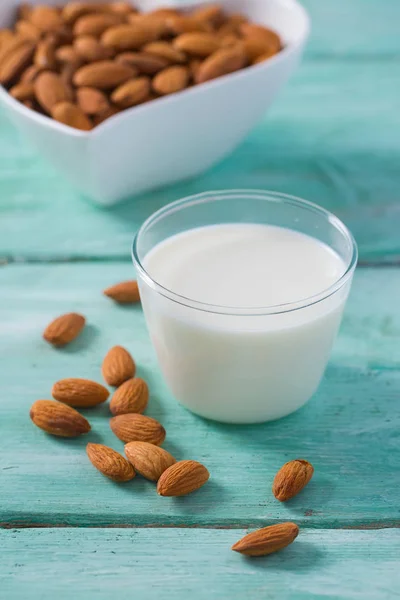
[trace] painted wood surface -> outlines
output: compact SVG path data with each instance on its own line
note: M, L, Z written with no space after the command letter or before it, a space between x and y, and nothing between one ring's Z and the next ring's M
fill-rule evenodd
M178 598L250 600L316 600L392 600L399 597L400 579L398 560L400 552L400 530L362 531L301 531L295 542L281 553L258 559L247 559L231 551L230 546L246 532L242 530L122 529L47 529L7 531L0 532L2 559L0 586L4 598L18 600L29 598L44 600L67 600L71 598L105 600L116 597L120 600L135 598L142 600L174 600Z
M324 382L316 396L306 407L288 418L265 425L236 427L209 422L192 415L174 401L161 378L145 326L141 308L120 308L101 295L102 288L133 275L133 268L124 263L123 264L8 265L0 268L0 312L2 383L0 422L8 425L2 427L2 451L0 455L2 486L0 520L3 524L90 525L128 524L133 525L260 525L291 518L310 527L367 526L400 525L399 505L400 423L397 407L400 378L400 315L397 307L400 294L400 273L396 268L358 270L341 332ZM89 435L76 440L65 440L48 436L31 424L28 414L30 405L38 398L48 398L54 380L65 377L85 377L101 381L100 366L106 351L115 344L125 345L137 360L140 374L150 383L151 399L147 413L160 420L167 429L166 447L179 459L192 458L202 461L211 471L211 481L200 492L179 500L158 497L153 484L138 477L125 485L114 485L93 469L84 453L87 441L100 441L123 452L123 445L109 430L107 406L86 413L94 429ZM299 497L285 505L276 501L271 494L272 477L283 463L295 457L305 457L315 465L316 474L312 483ZM87 316L88 326L83 336L64 350L54 350L41 339L42 330L51 317L75 309Z
M234 188L250 188L271 189L301 196L316 202L337 213L353 231L360 247L360 260L378 262L400 260L399 216L400 158L399 63L394 61L360 63L313 61L305 63L263 122L234 154L220 165L202 176L185 183L142 196L109 210L101 209L83 200L18 138L11 126L0 115L0 258L16 259L121 258L128 261L133 234L147 216L166 203L187 195L213 189Z

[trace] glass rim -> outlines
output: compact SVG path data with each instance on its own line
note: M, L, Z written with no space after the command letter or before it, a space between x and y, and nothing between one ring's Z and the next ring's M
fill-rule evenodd
M233 189L231 190L222 190L210 191L185 197L168 204L155 212L146 219L135 235L132 247L132 259L137 270L145 282L156 292L174 302L193 309L211 313L238 316L257 316L278 314L291 312L305 308L318 303L330 297L343 287L352 276L358 260L358 250L356 242L352 234L345 224L331 212L314 203L289 194L265 190L249 189ZM146 270L139 256L138 246L141 236L145 233L149 226L161 220L166 216L183 208L210 201L224 200L232 196L266 200L272 202L278 202L288 204L318 214L328 220L331 225L342 234L349 244L351 251L351 255L344 272L334 283L320 292L306 298L290 302L266 306L241 307L206 303L179 294L157 282Z

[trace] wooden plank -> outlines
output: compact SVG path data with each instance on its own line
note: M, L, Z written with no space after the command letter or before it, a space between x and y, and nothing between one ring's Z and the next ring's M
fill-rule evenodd
M396 63L349 64L317 62L305 65L263 122L231 157L204 175L188 182L142 196L108 210L98 208L83 200L20 140L4 117L0 118L0 256L13 259L119 257L129 261L130 247L134 232L148 215L166 203L184 196L212 189L235 188L272 189L300 196L316 202L337 213L352 229L359 243L361 259L369 261L400 260L400 238L398 234L400 175L398 165L400 158L398 142L400 131L397 82L400 78L400 65Z
M63 529L0 531L2 558L0 574L1 589L5 599L24 600L28 597L43 600L69 600L72 594L79 600L108 600L113 597L123 600L134 597L143 600L179 600L194 597L198 600L226 598L257 600L261 598L288 600L338 600L342 599L391 600L398 597L400 582L398 559L400 548L400 530L360 531L301 531L297 540L282 552L263 558L247 559L231 551L230 546L246 532L242 530L138 529Z
M119 308L100 294L105 286L133 275L133 268L123 263L74 265L11 265L0 268L0 353L2 396L0 407L2 495L0 520L3 524L144 525L256 525L290 518L312 527L348 525L379 526L399 523L400 489L398 485L398 466L400 458L399 423L395 411L400 381L400 315L398 309L400 290L400 271L396 269L363 269L358 272L343 326L324 383L314 399L299 412L283 420L259 426L229 426L202 420L176 404L161 379L140 308ZM33 426L27 416L33 400L49 397L52 383L59 378L76 376L101 380L100 365L105 352L114 344L122 344L131 350L139 366L138 372L149 381L151 392L148 414L161 420L168 432L165 446L179 459L193 458L205 463L211 472L211 481L196 494L179 500L158 497L153 484L138 477L125 485L116 485L103 478L89 463L84 451L87 441L100 441L122 451L124 445L109 431L107 406L86 413L93 426L93 433L76 440L52 438ZM305 457L315 465L316 473L313 481L303 493L286 505L277 502L270 493L273 476L282 463L297 457ZM70 310L78 310L87 316L89 325L81 338L65 350L55 351L41 339L41 333L50 318Z

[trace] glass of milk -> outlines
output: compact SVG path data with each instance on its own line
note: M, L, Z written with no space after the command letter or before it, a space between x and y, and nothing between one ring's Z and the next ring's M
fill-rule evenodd
M342 316L357 261L357 247L352 235L342 222L331 213L309 202L279 193L249 190L235 190L204 193L177 201L156 212L143 224L134 241L133 252L145 317L165 380L178 401L192 411L206 418L232 423L255 423L281 418L300 408L316 391L323 375Z

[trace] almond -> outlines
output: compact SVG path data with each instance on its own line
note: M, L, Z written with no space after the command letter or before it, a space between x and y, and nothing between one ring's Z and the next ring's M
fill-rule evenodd
M47 71L38 75L34 83L36 99L40 105L46 112L50 114L54 106L59 103L70 99L70 92L60 76L59 74Z
M254 60L252 64L258 64L263 62L269 59L277 53L271 50L267 52L266 52L259 56Z
M21 102L34 99L34 88L33 83L29 82L25 82L21 81L20 83L14 86L10 90L10 94L17 100Z
M22 46L25 46L29 40L20 36L16 35L12 35L11 38L5 40L2 45L0 51L0 67L4 61L13 53Z
M193 56L201 57L205 58L218 50L220 46L220 42L217 36L211 33L194 32L181 35L175 39L173 45L177 49Z
M116 14L101 13L99 14L90 14L78 18L74 25L73 32L74 36L89 35L99 37L108 29L121 23L121 17Z
M140 378L131 378L123 383L114 393L110 403L110 408L111 412L114 416L123 414L134 413L143 413L147 406L149 397L149 390L146 382Z
M136 280L129 280L117 284L110 287L103 291L104 294L118 303L123 304L137 303L140 302L140 298L138 285Z
M170 15L166 17L165 21L167 28L172 35L179 35L184 33L195 32L205 32L210 30L210 28L206 22L202 22L191 17L191 16L179 14L177 15Z
M190 76L190 72L188 68L182 65L178 65L169 67L158 73L154 78L152 84L153 89L157 94L164 95L175 93L184 89L188 86Z
M263 26L250 23L243 23L240 27L240 31L242 35L246 38L256 39L263 40L267 44L269 48L273 49L276 54L280 50L282 46L280 38L278 34L274 31Z
M25 38L32 41L36 42L41 38L41 33L40 29L30 22L21 20L16 23L15 28L16 33L22 38Z
M35 65L30 65L22 74L20 80L21 83L33 83L37 76L40 72L40 69Z
M150 91L150 81L148 77L142 76L128 81L117 88L111 96L111 99L114 104L122 108L128 108L144 102L149 97Z
M162 496L181 496L186 495L195 491L204 485L209 480L209 473L205 466L198 462L191 460L186 460L177 462L165 470L158 481L157 488L158 494Z
M136 472L140 473L144 477L152 481L158 481L164 471L177 462L172 455L164 449L147 442L133 441L125 445L125 453L129 461L133 466Z
M166 436L166 433L164 428L159 422L152 418L139 414L125 414L113 417L110 421L110 426L113 432L118 438L124 442L143 441L158 446L162 444Z
M120 109L114 106L110 106L105 111L98 114L93 117L93 121L95 126L99 125L100 124L111 117L119 113Z
M86 320L82 315L75 313L68 313L58 317L47 326L43 334L43 338L48 342L55 346L62 346L67 344L74 340L81 332L85 325Z
M25 41L22 45L18 47L6 56L1 63L0 68L0 83L5 84L9 84L21 74L30 62L34 52L35 44L29 41Z
M8 29L0 29L0 50L9 44L14 38L13 32Z
M103 377L108 384L112 386L118 386L134 376L136 371L136 366L132 357L128 351L121 346L115 346L109 350L103 361L102 368Z
M77 70L74 77L74 84L79 87L93 87L104 90L109 90L121 85L134 76L135 72L131 68L124 64L116 63L110 60L108 61L101 61L84 66Z
M238 37L232 34L228 34L220 38L220 47L223 48L235 46L240 42L243 42Z
M110 48L121 51L128 50L135 50L140 48L145 44L152 41L157 38L152 30L130 24L126 25L120 25L109 29L102 35L101 42L106 48Z
M173 47L173 45L167 42L161 41L157 41L145 45L142 50L147 53L153 55L160 57L166 60L171 64L176 64L185 63L187 59L186 55L182 52Z
M131 66L131 68L137 69L140 73L148 75L154 75L169 65L168 61L160 57L155 56L142 52L124 52L116 56L116 61Z
M52 395L55 400L62 402L76 408L88 408L96 406L106 401L109 395L109 391L102 385L94 381L77 378L68 378L57 381L52 388Z
M237 542L232 546L232 550L248 556L264 556L281 550L292 543L298 535L299 529L297 525L290 522L269 526L250 533Z
M29 20L32 10L32 5L24 2L18 5L17 15L18 19L25 20Z
M264 39L256 37L248 37L243 40L243 45L248 61L252 63L259 57L266 54L272 55L276 54L275 49L271 46Z
M73 47L80 58L88 62L91 62L103 60L110 58L112 56L112 52L106 48L93 36L85 35L87 36L79 36L74 40Z
M65 101L59 103L54 106L51 112L51 116L57 121L71 127L84 131L90 131L93 127L93 126L90 120L80 108L78 105Z
M116 482L125 482L133 479L136 474L132 465L120 454L111 448L101 444L88 443L86 449L89 459L95 468L108 478Z
M53 32L63 28L64 24L61 15L55 7L39 5L32 8L29 15L29 21L41 31L44 32Z
M230 34L236 35L240 34L240 27L242 24L247 22L247 17L239 13L232 13L221 27L218 30L218 35L223 36Z
M246 64L246 56L243 49L240 47L230 47L219 50L210 56L203 62L198 71L196 81L198 83L202 83L233 72L243 68Z
M129 2L119 1L115 2L112 2L109 6L109 10L116 13L125 16L123 15L128 15L135 12L136 10L133 5Z
M38 400L32 406L30 410L30 416L35 425L50 434L63 437L74 437L89 432L91 428L89 422L78 412L65 404L50 400Z
M78 54L75 48L71 45L63 45L56 49L55 54L57 60L62 63L68 63L81 64L81 58Z
M151 39L155 40L159 39L163 37L168 37L170 33L166 18L162 16L146 13L142 14L133 14L129 15L128 20L130 24L143 28L150 32L151 32Z
M55 45L52 39L42 39L37 45L34 57L34 64L40 69L47 69L51 70L56 69L57 63L55 53Z
M103 113L108 109L110 105L107 96L101 91L94 88L88 87L82 87L77 90L77 101L79 106L84 113L88 115L97 115Z
M295 459L284 464L275 476L272 488L273 494L279 501L284 502L294 497L308 484L312 477L314 472L313 466L307 461L303 459Z
M195 19L199 21L205 21L211 23L214 27L218 27L224 22L225 18L222 7L218 4L214 4L200 7L193 11L192 16Z
M77 70L79 69L81 63L67 62L62 66L60 73L60 77L65 87L65 91L68 96L66 101L73 101L75 96L73 83L73 79Z
M62 10L62 17L65 22L71 25L80 17L91 13L108 12L108 5L103 3L99 3L76 1L71 1L64 6Z

